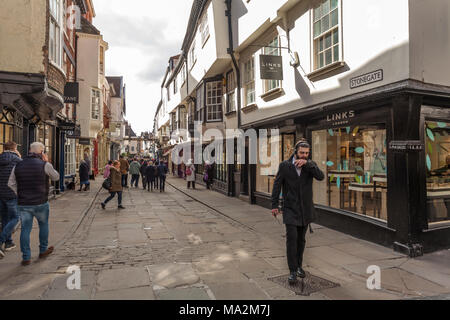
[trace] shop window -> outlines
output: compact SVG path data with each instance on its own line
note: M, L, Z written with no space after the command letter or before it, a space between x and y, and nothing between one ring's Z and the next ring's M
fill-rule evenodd
M214 157L217 150L217 155L215 165L214 176L215 174L215 179L222 182L226 182L227 180L227 173L226 156L226 152L225 141L223 145L221 148L217 148L213 153Z
M267 46L263 48L263 54L265 55L269 55L280 56L281 54L279 37L277 35ZM263 80L263 85L264 93L266 93L273 90L281 87L281 81L279 80Z
M255 103L255 78L254 61L254 57L251 57L244 65L244 89L245 105L247 106L251 104Z
M385 125L370 125L338 128L322 130L312 132L312 158L326 175L326 179L322 181L315 181L313 185L314 203L338 209L350 211L386 221L387 217L387 174L386 151L386 132Z
M425 121L425 128L426 165L427 171L427 204L428 222L433 223L443 221L450 220L450 122L443 122Z
M339 0L322 0L318 6L313 9L313 28L314 66L314 70L316 70L331 64L340 60L340 43L339 34L340 30L339 21Z
M36 132L36 142L41 142L45 147L45 152L47 155L50 163L51 163L55 166L54 161L53 163L54 157L54 127L50 125L44 123L40 123L37 127Z
M256 191L262 193L271 194L273 189L273 185L275 180L279 163L275 165L271 166L271 164L264 165L261 163L261 159L258 159L256 171ZM267 138L267 145L262 148L258 153L263 154L267 154L268 157L274 157L278 156L282 154L282 143L279 143L279 150L272 149L272 137ZM281 158L278 159L281 160Z
M72 176L76 175L76 147L75 140L73 139L67 139L65 145L65 159L64 157L65 165L65 176Z
M208 82L206 85L206 99L207 117L207 121L218 121L222 120L222 81L215 81L213 82Z

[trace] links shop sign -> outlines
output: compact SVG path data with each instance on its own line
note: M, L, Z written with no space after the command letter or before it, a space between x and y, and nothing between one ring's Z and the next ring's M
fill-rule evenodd
M326 122L332 126L339 126L349 124L350 121L354 118L355 118L355 111L353 110L348 110L350 111L341 112L327 115L326 120Z
M283 80L282 56L266 55L260 55L260 75L261 79L270 80Z

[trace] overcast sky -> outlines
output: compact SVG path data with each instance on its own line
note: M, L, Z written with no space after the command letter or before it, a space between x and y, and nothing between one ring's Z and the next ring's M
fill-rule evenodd
M165 0L161 1L149 0L93 0L96 14L93 23L101 32L105 41L109 43L109 49L106 53L106 68L107 76L124 76L127 93L127 111L126 118L138 136L142 131L150 131L153 127L153 122L155 111L160 99L160 89L169 57L180 53L193 0Z

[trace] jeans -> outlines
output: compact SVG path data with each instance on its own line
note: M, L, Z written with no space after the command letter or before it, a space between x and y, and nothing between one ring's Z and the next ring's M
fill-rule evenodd
M122 174L122 187L127 186L128 184L128 174Z
M44 253L48 248L49 224L48 225L49 213L49 202L41 205L31 206L18 206L18 211L20 215L22 223L21 233L20 238L20 246L23 256L23 260L31 260L30 238L30 234L32 229L34 216L38 222L39 228L39 244L40 253Z
M164 191L165 187L165 182L166 178L164 175L163 177L159 177L160 183L160 191Z
M0 211L2 223L2 231L0 234L0 244L8 242L12 242L12 233L19 222L20 217L17 211L17 199L5 200L0 200Z
M116 194L117 193L118 197L118 205L119 207L122 203L122 191L120 191L116 192L110 192L110 196L105 200L104 204L106 204L114 198Z
M286 244L288 265L290 272L295 272L300 267L302 267L303 257L306 241L305 237L308 226L286 225Z
M135 187L138 187L139 180L140 176L139 174L133 174L131 180L131 188L134 184Z

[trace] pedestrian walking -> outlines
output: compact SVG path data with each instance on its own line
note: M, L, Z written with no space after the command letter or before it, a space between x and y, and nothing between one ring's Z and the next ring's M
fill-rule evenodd
M95 179L94 175L92 171L91 161L89 155L89 148L86 148L84 152L84 158L83 158L86 163L88 167L88 180L87 178L88 182L90 179L93 180ZM86 191L90 190L90 184L87 184L87 186L85 190Z
M122 154L120 157L120 166L122 186L126 188L128 188L128 179L129 163L127 159L126 160Z
M213 164L211 164L209 160L206 160L205 162L204 177L204 181L206 184L207 189L212 189L213 180L214 174L214 169Z
M122 201L123 189L122 182L121 165L120 161L116 160L113 164L113 167L110 168L111 187L109 191L110 192L110 196L103 202L101 204L102 209L105 209L107 203L112 200L115 196L117 193L118 199L118 209L124 209L126 208L122 206Z
M131 163L129 168L131 176L132 176L131 181L131 187L133 187L133 184L137 189L138 187L138 186L140 175L140 170L141 166L137 159L135 158Z
M159 189L160 182L158 170L157 163L156 159L154 162L153 160L154 168L154 189Z
M82 191L83 184L85 187L84 191L88 191L89 185L90 185L89 176L89 166L88 162L84 159L82 160L81 160L79 168L80 184L80 189L77 191Z
M160 180L160 188L159 186L160 192L165 192L165 183L166 177L168 170L167 166L162 162L160 162L157 167L159 180Z
M109 160L107 164L104 169L104 176L103 174L104 179L107 179L109 177L110 173L110 169L113 165L113 161Z
M141 166L140 168L140 172L142 180L143 188L145 190L147 186L146 171L148 165L147 161L143 161Z
M53 181L58 181L60 176L48 160L48 156L44 153L45 147L41 142L33 142L30 147L30 154L15 166L9 178L8 185L18 196L18 212L20 216L22 225L20 239L20 246L23 256L22 265L29 265L31 261L30 236L33 224L33 218L37 219L39 226L39 258L45 258L53 252L54 248L53 246L48 247L49 227L49 206L48 199L50 182L49 184L49 178Z
M192 184L192 188L195 189L195 167L192 162L192 159L191 159L187 162L186 166L185 175L186 175L187 187L189 189L191 184Z
M155 174L156 170L155 172L156 167L155 166L154 167L152 162L149 162L145 172L147 184L148 191L152 191L153 193L154 186Z
M11 141L4 144L4 151L0 156L0 212L2 224L2 229L0 235L0 259L4 257L6 252L11 250L16 247L12 239L12 235L19 223L20 219L17 209L17 196L15 192L8 187L8 181L12 171L16 164L22 161L20 153L17 150L17 144Z
M284 161L280 164L273 187L272 198L272 214L275 218L280 213L279 206L280 190L283 194L283 209L282 207L283 220L286 230L286 240L287 260L290 273L288 280L291 284L296 282L298 276L302 278L306 277L305 272L302 268L303 257L306 241L306 232L308 227L315 217L312 186L314 178L319 181L324 180L324 174L313 160L309 159L311 149L309 143L305 140L300 140L295 147L295 153L291 156L289 160Z

